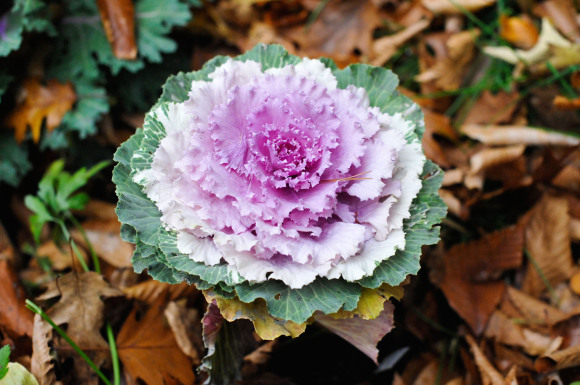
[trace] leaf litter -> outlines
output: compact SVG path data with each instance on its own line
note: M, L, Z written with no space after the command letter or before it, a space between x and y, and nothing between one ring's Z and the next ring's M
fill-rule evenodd
M371 296L348 321L316 315L314 325L285 327L268 318L264 303L210 305L209 312L203 294L188 284L171 285L152 281L131 271L132 246L122 240L111 197L112 186L105 178L87 188L91 198L84 210L74 212L83 231L71 228L71 235L85 257L92 253L83 232L103 265L102 274L84 272L69 244L55 243L48 228L42 229L40 248L33 248L26 209L7 198L2 202L0 236L0 343L13 346L13 357L31 369L40 384L98 383L96 375L50 325L24 308L24 298L34 298L107 375L113 371L105 325L112 325L125 383L190 384L202 382L204 374L194 374L205 353L203 338L211 349L230 345L231 372L222 368L221 380L241 378L241 383L317 383L326 383L447 384L451 385L572 383L580 380L580 277L578 246L580 236L580 160L577 112L580 88L580 30L578 5L568 0L506 2L490 0L340 0L248 1L220 0L194 9L195 19L171 36L181 46L194 47L183 70L197 69L206 59L225 52L235 54L260 42L283 44L294 55L332 57L341 67L357 61L385 66L401 76L399 91L422 105L426 121L425 154L446 170L441 196L450 207L439 245L424 249L422 274L409 280L404 288L386 288L381 298ZM57 134L60 126L85 98L76 82L58 81L34 68L14 82L11 101L3 111L4 125L16 129L16 139L24 140L29 129L36 147L43 129ZM97 1L94 16L103 26L105 42L112 47L106 59L112 63L142 55L132 2ZM85 143L116 145L136 128L145 111L124 110L122 103L103 119L102 132ZM310 372L295 368L292 373L283 370L321 344L330 341ZM409 350L389 370L373 374L373 358L380 362L402 347ZM249 318L264 337L305 332L297 340L281 337L271 344L248 332L248 322L238 318ZM37 175L55 158L34 150ZM232 341L217 338L220 329L246 338ZM13 198L32 189L6 190ZM337 337L323 341L332 331Z

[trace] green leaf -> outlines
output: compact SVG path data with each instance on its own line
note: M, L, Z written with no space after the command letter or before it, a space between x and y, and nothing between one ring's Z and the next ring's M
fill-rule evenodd
M11 352L10 345L6 345L1 348L0 349L0 380L5 377L8 371L8 367L9 359Z
M28 152L25 146L19 145L11 134L4 132L0 134L0 183L5 182L13 186L17 186L23 176L30 170L32 166L28 159Z
M11 52L18 49L21 45L23 32L32 30L40 32L45 31L52 32L52 26L46 13L46 9L43 1L37 0L16 0L10 12L1 18L5 18L6 26L4 31L4 35L0 40L0 57L6 56Z
M18 363L9 363L7 368L8 372L4 378L0 380L0 385L40 385L36 379L25 367Z

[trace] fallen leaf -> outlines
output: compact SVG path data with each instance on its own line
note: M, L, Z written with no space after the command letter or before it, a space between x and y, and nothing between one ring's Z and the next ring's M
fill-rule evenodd
M501 303L500 308L505 314L514 319L519 319L531 328L541 328L546 329L570 317L570 315L513 287L508 287L504 298Z
M570 47L572 43L559 34L547 18L542 19L542 29L536 44L530 50L514 50L508 47L495 47L489 46L484 48L483 52L490 56L503 60L512 64L516 64L520 62L530 66L540 63L550 58L551 52L551 47L555 46L565 48Z
M201 363L200 358L200 352L202 356L205 349L201 337L201 318L197 309L188 308L178 305L175 301L170 301L165 309L164 314L180 348L185 354L191 358L194 365L198 365Z
M306 329L306 323L298 324L292 321L280 319L272 316L269 314L266 302L260 298L251 303L245 303L236 298L227 299L217 295L211 290L203 292L208 303L212 303L215 300L221 314L225 320L232 322L239 319L249 319L254 325L256 333L263 339L268 340L272 340L280 336L290 336L294 338L303 333Z
M437 14L463 14L466 10L472 12L477 11L481 9L495 4L496 0L422 0L421 3L429 10Z
M580 138L563 133L534 127L514 126L487 126L472 124L466 124L461 127L461 132L470 137L488 145L515 145L519 144L530 145L547 145L576 146L580 144Z
M462 219L467 219L469 212L468 208L464 205L462 201L454 195L451 191L444 189L440 189L439 194L441 198L447 206L450 213L451 213Z
M349 319L336 319L331 316L318 312L314 314L314 320L332 332L349 342L377 364L378 350L376 346L381 339L394 327L393 313L394 307L389 301L385 301L383 310L377 318L370 320L366 320L355 316Z
M349 1L337 0L328 2L316 19L309 27L300 26L278 30L281 36L298 44L300 54L312 57L329 56L339 63L345 65L357 60L357 52L364 56L368 56L372 53L373 35L374 30L381 24L378 9L371 0Z
M445 51L440 50L436 50L436 59L435 64L431 67L422 69L421 73L415 77L416 81L421 83L433 81L440 89L448 91L455 90L460 87L467 69L468 65L474 57L475 53L475 40L480 34L479 30L473 29L449 35L434 34L431 39L442 36L448 36L445 42ZM425 43L430 44L430 39L427 35Z
M399 300L403 297L404 290L401 286L393 287L386 283L385 283L376 289L363 288L362 291L361 296L355 310L349 311L342 309L335 313L334 313L328 315L336 319L342 319L351 318L355 316L365 320L375 319L384 311L384 302L392 297Z
M522 290L537 297L546 287L543 279L548 280L552 286L568 279L572 271L573 264L570 243L568 204L567 199L554 197L545 194L532 210L532 214L526 227L526 246L531 260L528 266L522 287Z
M412 385L421 385L434 384L438 383L439 361L435 359L429 363L424 367L422 368L413 382Z
M137 58L137 48L135 36L135 21L134 8L132 0L97 0L97 4L105 32L108 40L112 47L113 52L116 57L120 59L130 60Z
M61 271L72 267L73 268L78 271L82 271L82 267L78 259L78 255L72 250L70 245L66 244L58 246L50 239L39 246L36 253L38 257L47 258L50 262L52 268L57 271ZM86 263L88 260L87 254L81 249L79 249L80 255Z
M11 241L2 223L0 221L0 260L6 260L11 263L15 263L15 251Z
M569 99L569 98L559 95L557 95L554 99L553 103L556 108L563 110L579 110L580 108L580 98Z
M485 90L473 105L465 119L463 124L492 124L507 123L511 120L516 108L518 107L519 96L516 92L506 92L500 91L495 94Z
M509 17L502 15L499 20L500 28L500 36L517 47L524 49L531 49L537 42L539 35L538 31L531 19L526 15L521 16Z
M68 335L80 348L84 350L98 367L103 365L109 360L109 346L102 336L100 330L104 323L104 298L122 296L122 292L109 286L102 276L94 272L70 272L47 285L47 290L36 299L44 301L58 300L53 306L46 310L47 315L59 326L66 324L66 331ZM64 340L57 339L55 344L60 350L59 357L72 357L75 363L75 371L69 374L74 378L70 381L81 381L85 383L98 383L98 377L85 361L74 352Z
M580 26L577 17L577 12L573 2L569 0L548 0L537 4L534 9L534 12L540 16L549 18L556 27L566 36L573 41L578 42L580 41Z
M478 346L474 339L470 335L466 335L466 340L468 343L475 359L476 364L485 383L489 383L493 385L506 385L503 377L497 370L489 361L485 355Z
M32 339L33 348L31 362L31 372L38 380L40 385L60 385L62 382L57 382L54 368L53 357L50 352L50 345L53 340L53 330L52 326L42 319L39 314L35 314Z
M10 334L18 337L23 336L32 336L33 326L33 313L25 307L25 303L26 295L23 288L20 284L17 276L10 264L8 260L0 260L0 328Z
M153 280L149 280L133 286L123 289L123 293L130 299L135 299L146 302L150 304L156 301L161 296L167 295L168 301L173 301L182 298L197 295L199 292L195 286L184 283L176 284L170 284Z
M456 169L445 170L445 172L442 183L442 187L446 187L449 186L462 183L465 173L465 171L459 168L454 168Z
M471 166L471 172L477 173L488 168L510 162L522 156L525 149L525 145L515 145L499 148L485 148L473 155L470 160Z
M580 365L580 346L576 345L538 358L535 363L535 369L541 373L545 373L566 368Z
M177 380L181 385L195 384L195 377L190 359L182 352L171 329L165 323L163 313L167 299L160 296L151 304L145 313L139 316L137 307L133 308L122 327L116 339L119 357L124 366L126 375L133 380L140 379L148 385L163 385L167 383L173 383Z
M577 193L580 193L580 169L579 169L573 165L567 165L553 178L552 183L554 186Z
M96 254L109 264L116 267L132 267L131 260L135 247L131 244L122 240L120 235L121 225L116 217L114 220L91 220L83 222L82 225L87 237L93 248ZM70 235L79 245L88 250L88 247L84 237L78 230L73 230Z
M55 80L49 80L44 87L37 78L30 78L25 81L22 87L21 94L22 101L18 103L16 109L8 116L7 125L14 128L16 140L20 143L24 140L28 126L30 126L33 140L37 144L40 138L42 122L46 117L46 128L50 132L59 125L65 115L72 107L76 100L76 95L71 83L62 84Z
M429 26L431 21L426 19L424 19L410 25L397 33L379 38L374 41L372 45L372 49L374 58L371 60L370 64L376 66L382 66L395 54L401 45L414 37Z
M522 253L524 241L522 226L513 226L486 235L478 240L455 246L446 252L444 256L444 270L441 279L435 279L450 304L469 325L476 334L481 334L489 318L502 299L505 288L505 284L499 279L504 270L519 268L522 262Z

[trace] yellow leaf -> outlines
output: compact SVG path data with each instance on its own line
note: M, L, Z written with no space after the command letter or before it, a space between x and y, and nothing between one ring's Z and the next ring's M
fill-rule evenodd
M257 334L264 340L272 340L283 335L295 338L305 331L307 323L299 324L294 322L277 318L269 314L265 300L259 298L251 303L244 303L237 298L227 299L217 295L213 290L203 291L208 302L212 302L215 299L221 314L227 321L233 321L239 319L247 319L253 322Z
M18 142L22 142L26 134L27 128L30 126L34 143L38 143L40 137L42 122L46 117L46 126L48 131L51 131L61 123L63 117L72 107L77 98L71 83L62 84L54 80L50 80L44 87L37 78L32 78L25 81L22 90L22 99L13 112L8 116L7 125L15 128L15 137Z
M385 301L392 297L398 299L402 298L404 291L402 287L398 286L394 287L384 283L381 287L374 289L364 288L356 308L352 311L340 310L336 313L330 314L331 317L338 319L351 318L356 315L362 319L368 320L377 318L383 310Z
M539 36L537 29L529 17L524 16L520 17L508 17L503 14L500 18L500 36L519 48L530 49L536 44Z

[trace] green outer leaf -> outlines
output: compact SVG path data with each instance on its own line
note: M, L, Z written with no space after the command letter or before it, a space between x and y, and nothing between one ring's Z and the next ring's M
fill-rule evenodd
M154 108L156 112L148 114L143 130L139 130L132 138L121 146L114 157L119 163L115 169L113 179L117 186L119 201L117 211L120 220L124 225L123 239L135 241L137 248L133 261L137 272L147 268L154 278L165 281L185 281L198 285L202 290L212 286L221 294L231 298L235 293L243 302L251 302L258 298L265 298L272 316L300 323L305 322L317 309L329 314L341 309L352 310L356 308L363 287L375 288L386 282L392 285L399 285L408 274L416 274L420 266L419 261L422 245L436 243L438 239L439 229L434 227L446 213L446 207L436 194L442 179L442 171L430 161L425 164L423 173L424 183L410 210L411 217L404 221L406 245L404 250L398 250L395 255L379 264L373 276L364 278L358 282L348 282L343 279L328 280L323 277L300 289L291 289L281 282L273 280L258 284L238 283L239 278L224 265L208 266L194 261L177 251L175 234L164 229L161 224L159 211L131 178L138 171L148 169L160 141L165 135L165 130L158 120L158 114L167 114L169 102L182 102L187 100L191 81L209 80L208 76L218 66L225 62L226 57L217 57L209 61L199 72L183 73L170 77L164 86L162 96ZM414 125L414 132L409 133L406 138L408 142L419 142L424 130L423 116L421 111L407 98L394 90L399 81L391 71L360 64L340 70L326 58L324 61L332 70L343 88L351 84L367 89L371 104L390 114L399 113ZM264 69L298 63L300 59L287 53L281 46L260 45L233 60L253 60L261 62Z
M10 12L2 17L6 17L6 28L4 32L4 37L0 39L0 57L6 56L20 47L22 40L22 36L25 31L30 31L34 30L40 32L45 31L52 32L52 28L48 16L42 14L44 3L39 0L16 0Z
M18 144L14 138L14 136L7 132L4 132L0 134L0 183L5 182L10 185L17 186L23 176L30 170L32 166L28 159L28 152L25 146Z

